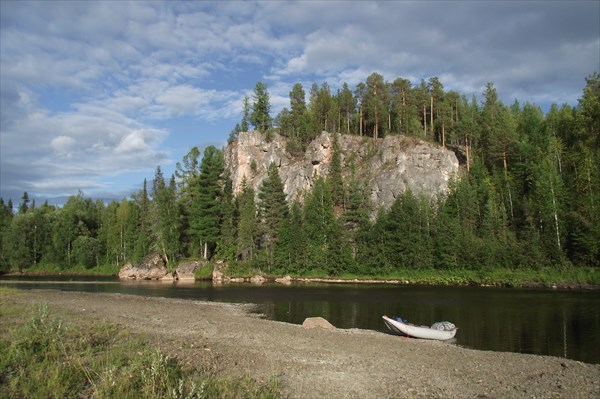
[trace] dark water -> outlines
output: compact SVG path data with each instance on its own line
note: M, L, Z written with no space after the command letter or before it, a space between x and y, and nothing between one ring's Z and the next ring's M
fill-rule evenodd
M437 287L423 286L304 284L291 286L234 284L218 286L203 282L188 285L154 282L120 282L112 278L73 279L65 278L60 282L55 278L11 278L3 277L0 282L25 289L39 288L72 291L105 292L223 302L252 303L258 304L257 311L274 320L301 324L306 317L323 316L338 328L358 328L386 331L381 318L384 314L392 316L398 315L415 323L428 325L441 320L450 320L459 327L456 339L458 345L483 350L506 351L564 357L591 363L600 363L600 291L569 291L534 289L509 289L466 287Z

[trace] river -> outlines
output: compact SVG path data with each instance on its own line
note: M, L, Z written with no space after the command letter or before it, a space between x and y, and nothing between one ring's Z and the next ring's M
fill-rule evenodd
M429 325L436 321L449 320L459 327L455 342L459 345L480 350L505 351L563 357L600 365L600 292L571 290L414 286L375 284L296 284L289 286L266 284L259 286L247 284L233 284L214 286L209 282L198 282L190 284L177 284L145 281L121 282L114 278L50 277L0 277L0 283L23 289L56 289L68 291L102 292L189 299L208 301L258 304L256 311L268 319L299 324L307 317L322 316L339 328L356 328L386 331L381 315L399 316L416 324Z

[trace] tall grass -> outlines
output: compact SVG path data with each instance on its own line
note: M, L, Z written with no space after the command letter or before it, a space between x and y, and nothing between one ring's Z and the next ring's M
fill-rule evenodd
M8 336L0 339L0 397L17 398L76 398L83 397L106 398L239 398L277 398L281 396L278 382L258 383L249 378L233 380L221 379L215 376L183 369L176 359L153 349L149 349L144 341L122 329L108 324L95 324L91 326L73 326L50 316L47 306L40 306L28 321L16 327Z

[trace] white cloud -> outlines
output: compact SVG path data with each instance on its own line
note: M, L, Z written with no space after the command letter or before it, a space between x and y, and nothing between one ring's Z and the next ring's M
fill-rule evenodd
M70 137L61 135L56 137L51 141L51 145L55 152L60 156L69 156L71 151L74 147L76 143L74 139Z
M118 154L125 153L129 153L138 152L147 153L151 149L146 140L144 136L144 132L137 130L138 131L133 131L126 135L116 147L114 151Z
M289 104L289 92L294 82L302 82L307 93L312 82L328 82L333 91L346 82L352 88L375 70L389 80L402 76L416 83L436 74L447 88L467 94L480 94L486 82L494 82L503 101L574 102L580 94L586 75L600 69L600 4L596 2L356 2L109 2L0 2L1 158L2 190L24 191L23 181L41 191L69 183L109 186L106 179L128 170L152 169L160 162L168 162L171 149L161 147L176 140L179 148L202 144L190 134L188 138L176 128L183 119L198 125L198 131L209 131L217 122L239 118L242 96L251 91L257 80L267 80L274 115ZM220 142L225 137L202 138Z

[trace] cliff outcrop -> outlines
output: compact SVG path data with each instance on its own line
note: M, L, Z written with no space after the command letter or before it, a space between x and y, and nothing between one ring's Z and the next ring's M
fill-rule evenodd
M382 139L345 135L338 135L344 179L345 183L349 181L353 163L357 178L365 184L374 210L380 207L389 208L398 195L408 190L432 198L447 192L449 180L459 172L459 162L454 152L436 145L416 138L400 136L388 136ZM286 139L274 133L270 141L257 131L240 132L238 139L227 146L224 153L226 167L230 173L236 196L241 190L244 176L248 185L257 191L266 176L268 167L271 163L275 163L278 167L288 201L293 199L312 188L315 176L328 176L333 150L333 135L325 131L310 143L303 155L293 157L286 149Z

